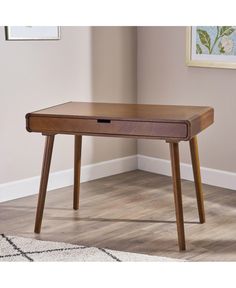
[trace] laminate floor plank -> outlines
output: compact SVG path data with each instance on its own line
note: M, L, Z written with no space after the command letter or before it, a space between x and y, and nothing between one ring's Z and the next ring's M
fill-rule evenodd
M75 212L72 208L73 187L68 187L48 192L46 201L41 234L37 235L33 233L37 199L37 195L0 203L0 233L53 241L61 241L71 243L112 249L117 250L170 257L195 261L236 261L236 191L211 186L203 185L205 199L206 223L198 224L198 215L194 184L193 182L182 180L182 187L186 243L187 251L178 252L178 247L173 194L171 177L136 170L88 182L81 184L80 203L80 209Z

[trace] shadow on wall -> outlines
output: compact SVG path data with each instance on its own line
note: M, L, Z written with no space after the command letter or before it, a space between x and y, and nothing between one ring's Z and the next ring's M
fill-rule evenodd
M137 44L136 27L91 27L91 102L98 102L131 103L136 103L137 89L137 81L136 76L137 72L136 68ZM84 147L86 144L86 151L89 151L89 163L94 163L128 156L136 154L136 140L132 139L127 139L104 137L94 137L84 136Z

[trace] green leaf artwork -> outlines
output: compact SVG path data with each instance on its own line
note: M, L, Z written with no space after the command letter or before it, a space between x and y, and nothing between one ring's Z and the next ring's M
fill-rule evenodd
M209 35L206 31L199 29L197 29L197 32L199 36L201 42L209 51L210 53L211 45L211 40Z
M225 53L224 48L221 43L221 41L218 45L220 53L223 54Z
M229 55L236 55L236 50L234 53L234 49L236 45L236 27L234 26L197 26L196 32L196 54L200 54Z
M220 35L221 37L225 36L229 36L230 35L234 32L234 28L231 26L222 26L220 29Z
M198 54L202 54L202 50L199 44L196 44L196 53Z

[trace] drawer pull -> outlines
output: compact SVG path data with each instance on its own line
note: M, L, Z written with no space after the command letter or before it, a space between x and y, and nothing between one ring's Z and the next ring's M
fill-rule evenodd
M97 119L97 123L111 123L111 120L107 119Z

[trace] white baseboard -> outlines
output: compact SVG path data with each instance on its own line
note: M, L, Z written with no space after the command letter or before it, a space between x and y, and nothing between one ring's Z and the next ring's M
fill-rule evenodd
M111 160L97 163L89 165L82 166L81 173L81 182L85 182L96 179L117 174L137 169L137 155L132 155L134 156L130 156ZM3 202L32 195L37 194L38 192L40 176L34 177L8 183L0 184L0 202ZM51 173L50 174L48 186L48 191L72 185L73 183L73 169L70 169Z
M201 167L201 171L202 183L224 188L236 190L236 173L208 168ZM170 161L158 158L150 157L142 155L137 155L138 161L138 169L155 173L164 175L171 176L171 165ZM181 178L188 180L193 181L192 166L189 164L181 163Z
M138 169L164 175L171 176L171 166L170 161L158 158L150 157L142 155L134 155L126 157L120 158L88 165L82 166L81 173L81 182L85 182L96 179ZM40 176L34 177L8 183L0 184L0 202L3 202L36 194L38 193ZM207 184L224 188L236 190L236 173L208 168L201 167L202 182ZM73 185L73 169L66 170L50 173L48 187L48 191L68 186ZM181 178L188 180L193 181L192 168L190 164L181 163Z

